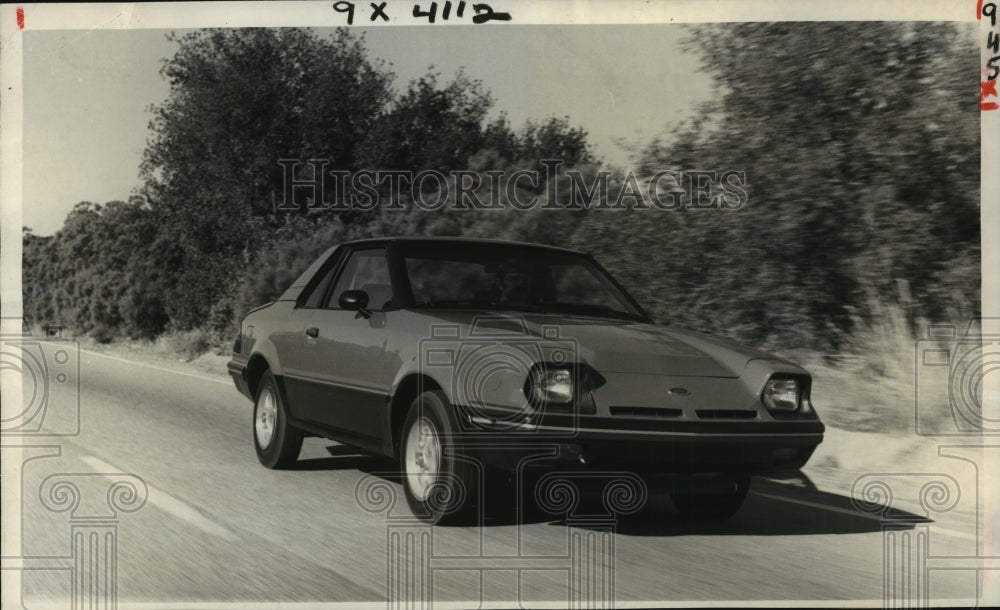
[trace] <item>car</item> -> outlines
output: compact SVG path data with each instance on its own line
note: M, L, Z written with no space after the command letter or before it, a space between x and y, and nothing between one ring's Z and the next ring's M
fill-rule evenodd
M405 497L415 516L432 523L467 520L483 503L481 490L497 480L550 471L631 473L648 488L667 491L680 515L723 520L741 509L753 476L801 469L823 438L824 428L811 402L811 374L793 362L720 338L657 324L609 273L587 253L543 245L483 239L397 237L353 241L327 249L277 300L248 312L242 320L228 369L238 390L253 401L253 440L260 463L269 468L294 467L305 435L323 437L398 461Z

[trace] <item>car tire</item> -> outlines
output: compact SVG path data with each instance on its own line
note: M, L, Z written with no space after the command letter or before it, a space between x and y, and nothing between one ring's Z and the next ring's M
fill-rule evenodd
M267 468L276 469L288 468L296 463L303 442L303 432L291 425L276 382L271 372L267 370L263 375L257 389L253 415L253 439L259 462Z
M751 477L742 477L733 481L733 489L719 492L672 492L670 496L678 513L683 517L695 520L716 521L723 521L730 518L738 512L744 503L750 487Z
M413 401L404 421L401 434L399 455L404 491L410 509L418 519L431 524L461 524L472 520L479 495L478 474L482 469L454 444L454 430L448 417L449 400L439 391L429 391L421 394Z

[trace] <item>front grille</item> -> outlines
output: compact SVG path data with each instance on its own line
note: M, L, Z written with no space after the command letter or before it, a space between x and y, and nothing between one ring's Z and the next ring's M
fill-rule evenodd
M613 416L638 417L654 417L663 418L680 417L683 413L682 409L670 408L638 407L618 406L611 406L610 411Z
M699 418L704 419L753 419L757 417L757 412L754 410L745 410L724 409L720 410L697 410L696 412Z

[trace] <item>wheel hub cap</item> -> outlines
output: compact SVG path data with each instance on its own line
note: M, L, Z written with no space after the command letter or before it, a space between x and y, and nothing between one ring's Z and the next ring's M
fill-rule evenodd
M277 416L277 409L276 402L272 393L270 390L265 390L260 399L255 420L255 433L258 445L262 449L267 449L272 442Z
M420 501L426 500L432 486L437 478L440 467L441 445L434 425L428 418L420 418L410 429L407 437L406 448L406 467L407 483L412 494Z

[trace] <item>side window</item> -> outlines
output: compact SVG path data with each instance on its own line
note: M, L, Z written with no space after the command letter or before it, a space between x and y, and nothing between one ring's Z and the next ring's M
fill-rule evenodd
M343 249L332 254L331 258L324 262L321 268L317 270L316 275L309 281L304 289L303 293L299 298L299 307L308 308L317 308L321 307L325 296L338 271L345 256ZM320 274L323 278L317 278Z
M356 251L352 253L344 266L341 274L338 278L326 306L329 309L340 309L338 304L340 295L349 290L361 290L367 293L369 297L369 309L380 310L391 308L393 296L391 282L385 248L376 248Z
M308 308L316 308L320 307L323 299L326 294L328 289L339 266L340 265L336 263L330 266L322 280L315 287L303 303L303 307Z

